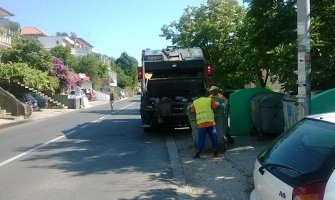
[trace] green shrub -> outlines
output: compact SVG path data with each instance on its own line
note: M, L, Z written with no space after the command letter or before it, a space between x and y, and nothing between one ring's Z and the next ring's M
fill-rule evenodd
M10 79L14 77L19 77L18 79L23 82L26 86L36 89L43 92L46 91L49 93L54 94L56 90L59 86L59 80L55 77L49 76L47 72L44 72L36 69L30 68L27 64L23 63L11 63L3 64L5 63L0 63L0 78L6 79Z

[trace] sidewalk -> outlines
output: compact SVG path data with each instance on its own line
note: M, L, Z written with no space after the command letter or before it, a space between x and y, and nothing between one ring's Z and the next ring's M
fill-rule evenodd
M0 119L0 129L5 128L18 124L20 124L35 120L41 119L58 115L74 111L79 110L77 109L41 109L40 111L36 111L32 112L32 114L29 118L25 119L24 118L23 116L17 117L16 116L14 120L4 119ZM89 101L89 105L87 108L93 107L105 104L109 104L109 102L107 101L91 101L90 103Z

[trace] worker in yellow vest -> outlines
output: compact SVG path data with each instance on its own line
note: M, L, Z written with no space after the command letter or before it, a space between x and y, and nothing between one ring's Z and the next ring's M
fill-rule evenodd
M205 146L205 141L207 133L208 134L211 140L212 146L214 150L214 157L218 157L218 150L219 146L215 125L213 108L214 110L218 105L215 101L208 97L200 97L193 102L191 109L191 111L196 113L196 120L198 128L198 138L197 142L196 153L193 157L196 158L200 158L200 153L204 150Z

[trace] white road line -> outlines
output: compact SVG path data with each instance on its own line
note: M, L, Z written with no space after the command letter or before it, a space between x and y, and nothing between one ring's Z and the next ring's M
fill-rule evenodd
M136 103L137 102L134 102L124 107L120 108L120 110L124 109L131 106L132 105Z
M61 139L65 138L65 136L68 136L74 133L76 131L72 131L66 134L53 139L38 146L34 148L20 154L4 161L0 163L0 167L1 167L20 158L33 152L40 148L45 146L49 144L57 141Z
M60 136L47 142L40 145L34 148L20 154L11 158L6 160L6 161L0 163L0 167L1 167L7 164L24 156L33 152L34 151L51 143L61 139L65 137L65 135L61 136Z
M75 130L68 133L51 140L40 145L34 148L22 153L18 155L8 159L0 163L0 167L1 167L20 158L33 152L40 148L64 138L69 135L74 133L75 131ZM120 110L124 109L136 103L134 102L124 107L120 108ZM107 116L104 116L97 120L94 120L93 123L97 122L97 121L105 118ZM85 128L90 125L85 125L80 128Z
M79 127L82 129L83 129L89 126L89 124L86 124L86 125Z

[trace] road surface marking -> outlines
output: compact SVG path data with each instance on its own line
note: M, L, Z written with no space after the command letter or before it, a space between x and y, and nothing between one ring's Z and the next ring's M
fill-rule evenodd
M83 129L89 126L89 124L87 124L82 126L79 128Z
M60 136L54 139L40 145L34 148L20 154L0 163L0 167L1 167L9 163L22 157L35 151L40 148L45 146L51 143L61 139L65 137L65 135L61 135L63 136Z
M134 102L124 107L120 108L120 110L122 110L126 108L131 106L132 105L136 103L137 102Z
M29 150L18 155L8 159L0 163L0 167L1 167L18 159L35 151L40 148L64 138L69 135L74 133L75 131L76 130L72 131L63 135L53 139L38 146ZM120 108L120 110L124 109L136 103L134 102L124 107ZM85 128L89 125L85 125L80 128ZM99 119L104 119L106 116L102 117ZM93 121L94 122L98 120Z
M33 152L40 148L45 146L49 144L57 141L64 138L69 135L74 133L76 131L72 131L68 133L53 139L38 146L34 148L20 154L4 161L0 163L0 167L1 167L20 158Z

